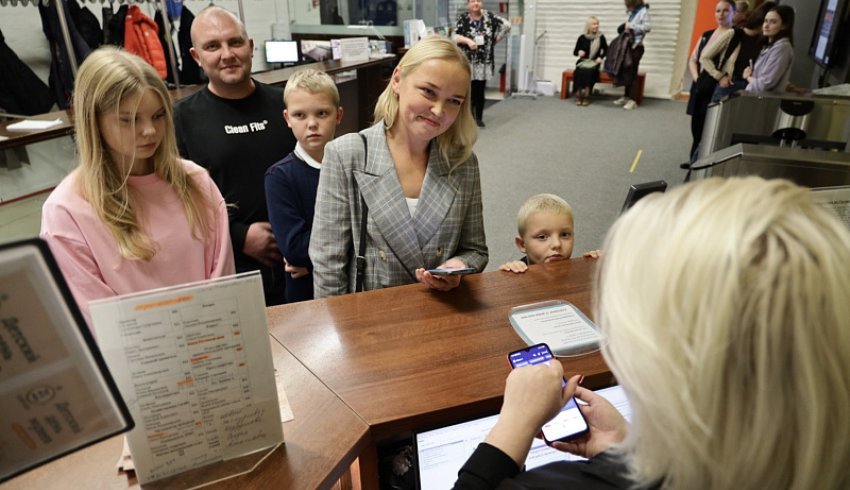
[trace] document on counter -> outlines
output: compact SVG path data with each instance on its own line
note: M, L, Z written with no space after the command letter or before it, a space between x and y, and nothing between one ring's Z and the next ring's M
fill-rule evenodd
M560 300L554 300L534 304L518 306L511 309L509 319L517 334L529 345L541 343L546 343L555 354L561 356L579 355L594 351L598 349L601 337L596 326L575 306L568 302Z
M43 120L27 119L16 123L10 124L5 129L10 132L25 132L45 130L58 125L62 124L62 120L58 118L53 120Z
M284 440L261 281L258 271L235 276L90 302L90 310L99 345L137 424L127 437L138 479L143 484L208 464L241 456L277 445Z
M2 423L0 427L0 482L61 456L130 429L134 423L110 375L87 326L47 245L38 238L0 246L0 406L2 410Z
M832 212L836 214L841 221L850 229L850 186L833 186L835 187L811 188L813 198L816 202L827 208Z

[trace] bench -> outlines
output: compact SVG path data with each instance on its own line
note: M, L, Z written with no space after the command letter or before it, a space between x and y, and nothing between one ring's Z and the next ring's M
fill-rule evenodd
M574 76L574 72L571 68L563 71L562 76L560 98L563 99L567 99L572 91L572 84ZM646 77L646 71L638 71L638 94L635 101L638 105L642 104ZM599 83L606 83L613 84L614 80L608 73L601 69L600 72Z

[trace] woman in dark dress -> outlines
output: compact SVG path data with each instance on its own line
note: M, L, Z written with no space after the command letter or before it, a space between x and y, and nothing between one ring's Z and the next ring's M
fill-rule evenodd
M577 40L574 53L578 58L574 72L574 88L576 95L576 105L583 106L589 105L589 96L592 92L594 84L598 82L601 63L607 51L608 47L606 39L599 31L599 21L597 17L591 15L587 20L584 32Z

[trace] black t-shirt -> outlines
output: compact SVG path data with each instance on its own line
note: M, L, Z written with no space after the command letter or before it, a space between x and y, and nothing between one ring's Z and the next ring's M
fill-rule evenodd
M297 141L283 119L283 89L254 81L256 88L248 97L236 100L219 98L207 87L175 104L174 115L178 148L182 156L206 168L218 186L230 208L230 232L238 272L260 269L259 263L242 253L248 227L254 222L269 221L264 190L264 175L268 168L294 150Z

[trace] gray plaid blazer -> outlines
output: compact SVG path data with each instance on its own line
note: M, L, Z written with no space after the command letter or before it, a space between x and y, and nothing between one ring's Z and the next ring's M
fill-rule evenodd
M410 215L388 146L382 122L362 131L368 142L368 162L364 162L363 140L355 133L345 135L326 145L320 176L309 253L313 266L314 292L316 298L355 292L355 258L359 245L361 221L361 193L368 208L366 259L364 291L417 282L414 270L421 267L434 269L452 257L482 272L488 261L488 249L486 245L478 164L474 155L450 172L448 163L440 156L435 142L431 143L430 156L415 217Z

